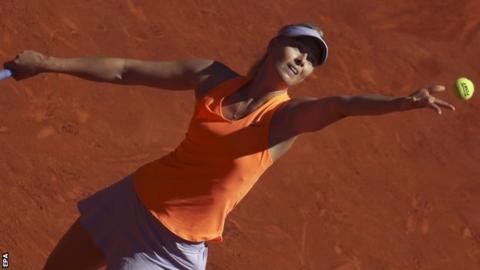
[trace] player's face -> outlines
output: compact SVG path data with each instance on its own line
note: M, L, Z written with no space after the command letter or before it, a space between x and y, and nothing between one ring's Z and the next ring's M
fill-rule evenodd
M280 37L273 41L272 45L269 50L272 57L272 65L278 74L287 85L292 86L298 84L308 77L313 71L320 56L320 52L314 40L308 37L291 38L285 37Z

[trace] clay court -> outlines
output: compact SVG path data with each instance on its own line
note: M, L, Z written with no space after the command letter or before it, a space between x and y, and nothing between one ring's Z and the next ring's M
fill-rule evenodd
M289 90L290 96L322 96L374 93L392 96L405 96L420 88L434 84L447 85L447 91L437 95L457 107L455 112L447 110L441 115L427 109L377 116L348 118L317 132L301 136L291 150L268 170L227 219L224 244L210 245L207 270L290 269L314 270L447 269L471 270L480 268L480 104L478 94L466 103L455 96L453 85L456 78L466 76L480 86L480 2L475 0L421 1L412 0L378 1L308 1L304 0L284 1L231 1L207 0L163 1L145 0L23 1L3 0L0 6L0 59L2 63L13 58L22 50L30 49L58 57L105 56L159 60L206 58L220 60L242 75L263 54L269 41L283 24L310 21L323 28L330 49L329 60L302 84ZM124 86L88 81L67 75L42 74L24 81L6 80L0 83L0 251L9 253L10 269L40 269L53 248L77 216L77 201L119 180L142 165L174 150L184 137L194 106L193 91L171 91L139 86Z

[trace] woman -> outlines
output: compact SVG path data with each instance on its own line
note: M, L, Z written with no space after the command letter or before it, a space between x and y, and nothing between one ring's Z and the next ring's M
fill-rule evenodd
M173 152L140 168L126 178L78 203L81 215L63 237L48 258L45 269L93 269L105 264L111 269L205 269L209 242L221 242L224 223L227 215L246 194L264 171L290 148L298 135L319 130L336 121L352 115L376 115L422 108L431 108L441 115L441 107L454 110L453 106L431 95L431 93L444 91L446 87L438 85L416 91L407 97L388 97L377 95L335 96L320 98L290 98L287 91L289 87L299 84L312 73L315 67L324 63L328 55L328 48L322 32L310 23L284 26L269 44L266 54L247 76L241 76L220 62L202 59L167 62L155 62L114 58L88 58L65 59L50 57L31 51L23 52L5 66L14 71L15 79L23 79L41 72L62 72L93 80L129 85L135 84L175 90L194 89L196 98L195 110L185 139Z

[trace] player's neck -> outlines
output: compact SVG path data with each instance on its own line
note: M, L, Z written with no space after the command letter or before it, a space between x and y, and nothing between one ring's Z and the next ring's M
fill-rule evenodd
M255 100L268 95L272 95L283 92L287 91L288 86L278 74L275 69L262 65L258 70L256 74L248 85L246 91L248 97L255 99Z

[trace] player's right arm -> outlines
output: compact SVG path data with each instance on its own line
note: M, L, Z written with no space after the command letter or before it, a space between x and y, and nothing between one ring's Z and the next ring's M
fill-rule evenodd
M24 51L18 55L15 59L5 64L5 67L10 69L15 73L14 78L18 80L29 77L41 72L53 72L70 74L78 77L94 81L105 82L127 85L142 85L160 88L170 90L190 90L200 88L214 77L222 77L226 74L234 74L227 66L217 61L205 59L193 59L173 61L149 61L133 59L106 57L96 57L62 58L44 55L40 53L32 51Z

